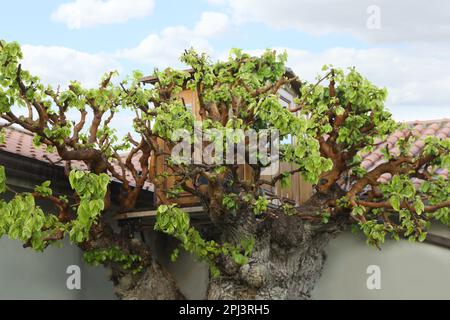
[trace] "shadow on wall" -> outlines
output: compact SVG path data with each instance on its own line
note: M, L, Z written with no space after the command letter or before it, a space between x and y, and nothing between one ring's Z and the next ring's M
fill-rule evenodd
M152 231L146 233L146 237L151 248L153 248L157 260L173 275L177 283L180 290L188 300L202 300L206 299L207 290L209 281L209 269L207 265L199 262L183 250L181 250L178 258L175 263L171 262L170 256L173 250L177 248L177 241L170 237L161 233Z

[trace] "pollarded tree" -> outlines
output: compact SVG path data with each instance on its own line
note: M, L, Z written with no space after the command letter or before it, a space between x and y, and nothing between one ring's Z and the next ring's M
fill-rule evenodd
M25 245L39 251L67 236L84 251L87 262L103 264L111 269L117 295L126 299L164 299L183 298L171 275L158 264L146 244L115 232L109 221L111 214L109 184L110 176L121 182L120 203L122 212L133 210L144 185L149 182L154 184L160 204L155 228L179 240L180 247L208 264L211 271L208 299L299 299L308 298L324 264L324 248L331 238L347 226L362 230L371 245L381 246L387 236L423 241L433 220L449 225L450 181L436 173L436 168L450 168L450 141L428 137L420 154L412 154L410 148L414 135L399 140L397 152L385 151L385 162L368 172L361 167L361 156L399 128L384 107L386 91L375 86L353 69L346 72L328 66L323 69L324 74L315 85L303 81L296 106L289 110L281 106L277 94L280 88L298 79L285 73L286 56L267 51L259 57L253 57L234 49L228 61L212 63L207 56L188 50L181 58L193 71L187 72L170 69L154 72L155 84L150 88L143 87L140 72L117 85L113 81L114 73L107 74L96 89L84 88L79 82L72 82L65 91L43 85L38 78L21 68L22 53L18 44L2 42L0 46L0 114L5 126L16 125L34 133L36 143L56 151L66 163L66 174L75 193L62 197L55 197L48 182L36 187L33 193L17 194L12 201L0 201L0 234L23 241ZM280 161L295 164L295 170L267 177L260 174L270 163L249 164L251 174L244 177L239 173L239 165L233 164L179 161L162 147L161 140L171 151L181 140L179 129L194 135L194 114L187 110L179 94L185 88L196 92L200 107L201 129L214 129L225 134L229 129L254 130L278 130L281 139L289 137L293 143L281 145ZM298 207L263 192L265 187L283 183L297 172L314 185L315 193L307 203ZM200 200L215 229L214 236L205 237L190 224L189 216L171 201L171 197L181 192L190 193ZM109 124L121 109L131 109L135 114L133 133L120 140ZM170 171L159 175L152 174L152 159L163 156ZM246 157L262 157L249 146L249 140L236 135L232 141L244 143ZM44 213L36 204L37 198L54 204L57 214ZM164 190L161 185L168 176L176 177L176 188ZM0 168L0 193L8 190L4 170ZM84 162L90 170L81 172L71 166L74 161ZM393 177L387 182L378 179L387 172ZM69 117L78 111L77 122ZM196 139L189 139L188 146L195 145ZM133 178L132 183L125 178L128 172ZM126 158L119 154L128 151Z

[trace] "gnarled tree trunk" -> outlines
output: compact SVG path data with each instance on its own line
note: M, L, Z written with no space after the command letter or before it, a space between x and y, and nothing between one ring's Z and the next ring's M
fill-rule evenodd
M236 265L230 258L220 262L222 274L218 279L211 279L208 292L208 299L219 300L228 299L251 300L255 299L286 300L302 300L311 298L311 293L321 274L326 257L324 250L329 241L343 228L337 224L319 225L306 222L298 217L281 215L277 218L257 222L250 211L245 221L236 221L223 228L222 241L237 242L245 236L252 236L256 239L254 251L247 265L241 266ZM317 207L308 205L305 209L314 211Z
M122 300L182 300L184 297L177 287L177 286L172 276L157 263L153 262L145 268L143 272L138 275L129 274L119 279L116 283L114 287L115 294Z
M131 252L138 253L142 260L142 271L137 273L132 270L124 270L121 266L114 262L107 262L104 266L110 269L110 278L114 286L114 292L121 300L181 300L185 298L178 288L174 279L170 273L166 270L155 260L149 247L137 239L130 239L122 236L115 233L110 226L100 223L91 229L91 239L80 248L85 251L111 248L112 245L122 249L124 253Z
M235 263L231 256L223 256L216 262L222 274L217 278L211 278L207 294L207 299L214 300L302 300L311 298L311 293L321 274L326 258L324 250L331 239L342 230L342 224L336 221L328 224L314 223L306 221L298 216L290 216L282 214L276 217L267 217L259 220L251 210L227 216L216 225L220 230L220 241L239 245L242 239L255 238L255 247L247 265L241 266ZM135 275L131 273L118 275L113 272L112 276L115 286L115 292L119 298L129 300L165 300L184 299L170 273L163 269L153 258L149 257L149 262L142 273ZM325 200L315 197L301 208L312 215L322 210ZM137 241L132 243L136 251L139 247Z

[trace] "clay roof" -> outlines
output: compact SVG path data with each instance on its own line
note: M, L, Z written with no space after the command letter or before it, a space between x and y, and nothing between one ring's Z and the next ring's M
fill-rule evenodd
M18 155L28 158L58 166L64 167L65 163L59 156L57 152L47 152L45 146L35 147L33 143L33 134L24 130L10 127L5 129L6 135L5 144L0 144L0 151ZM84 162L80 161L72 161L72 167L81 170L87 170L88 168ZM131 172L127 171L126 173L126 177L132 187L134 183L134 179L132 177ZM136 168L140 168L139 159L137 155L132 161ZM153 191L153 186L151 183L147 183L144 187L145 190ZM119 174L122 172L120 166L117 164L113 164L116 170ZM116 179L112 178L113 181L120 182Z
M424 140L427 136L435 136L441 139L450 138L450 119L441 119L439 120L406 122L407 129L398 131L392 135L384 142L378 145L378 147L372 152L363 155L362 167L368 171L372 170L381 164L385 162L382 150L386 148L386 144L393 155L400 153L395 143L401 138L405 138L412 130L413 136L420 138L411 145L411 152L413 155L417 155L422 152L424 145L425 145ZM386 174L380 177L379 181L383 183L387 182L392 178L390 174ZM438 169L436 173L444 176L448 178L449 174L448 170Z

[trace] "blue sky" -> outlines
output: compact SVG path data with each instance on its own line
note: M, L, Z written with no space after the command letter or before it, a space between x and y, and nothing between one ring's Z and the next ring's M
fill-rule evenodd
M24 43L38 45L56 45L65 46L92 53L115 50L127 47L135 46L150 33L159 31L166 27L178 25L193 27L204 11L230 11L204 0L185 1L173 0L155 1L154 13L145 18L132 19L124 23L104 25L84 29L74 30L64 27L61 23L52 21L51 15L59 5L70 2L66 0L44 0L36 1L18 0L2 4L3 12L20 13L20 18L15 14L3 14L0 23L2 38L9 40L14 40ZM233 26L226 34L213 41L215 48L225 50L231 47L244 47L250 49L259 49L263 47L285 47L292 46L293 42L298 44L297 48L307 48L311 50L322 50L329 47L338 46L367 47L365 43L345 34L337 35L328 35L317 37L293 30L278 30L258 22L241 27Z
M342 67L355 66L376 84L387 87L391 95L387 104L397 120L450 118L450 24L448 20L450 6L447 2L430 0L425 7L422 1L315 0L207 0L185 1L165 0L45 0L35 1L18 0L3 3L0 15L0 38L24 44L25 66L48 82L65 84L70 80L80 80L94 86L101 74L111 69L117 69L124 75L135 69L150 73L154 67L180 66L176 59L184 48L193 46L217 59L225 57L230 48L237 47L256 53L266 48L286 50L290 57L288 63L301 78L312 81L319 72L321 65L330 63Z

